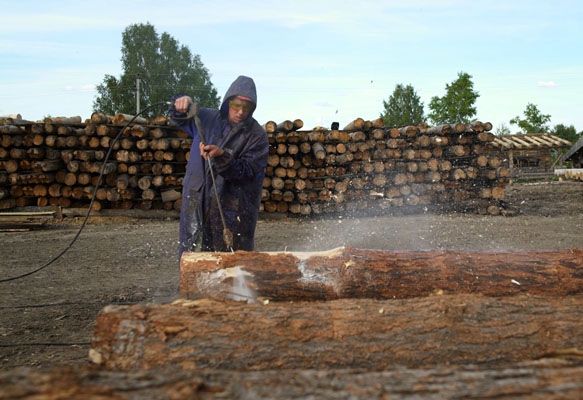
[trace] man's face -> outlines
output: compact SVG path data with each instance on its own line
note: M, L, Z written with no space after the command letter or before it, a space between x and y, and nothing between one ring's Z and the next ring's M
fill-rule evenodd
M237 124L243 121L247 118L253 107L252 103L240 97L235 97L229 101L229 112L228 116L230 124Z

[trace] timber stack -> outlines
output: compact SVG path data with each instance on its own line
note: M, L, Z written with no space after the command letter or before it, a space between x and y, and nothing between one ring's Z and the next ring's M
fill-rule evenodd
M502 155L490 146L495 137L490 131L492 127L491 123L449 124L432 127L422 125L393 128L384 127L382 119L370 121L357 118L341 130L328 130L319 126L310 131L295 131L295 122L282 123L268 122L265 126L271 146L262 195L263 209L267 212L286 212L305 215L333 212L369 213L374 210L398 207L419 208L435 207L463 211L473 211L495 215L500 214L510 171Z
M491 123L449 124L432 127L422 125L393 128L384 127L382 119L370 121L357 118L341 130L330 130L320 127L303 131L303 120L269 121L264 125L269 139L270 149L262 193L261 210L267 213L275 212L306 216L325 213L377 213L396 208L418 211L430 208L496 214L501 213L509 171L502 156L492 145ZM122 209L136 208L176 210L180 208L182 181L191 143L186 133L170 125L164 116L148 120L140 117L114 144L114 139L132 116L121 114L111 116L95 113L83 123L80 117L64 118L49 118L37 123L5 118L0 126L0 209L29 206L87 207L94 193L93 209L111 208ZM104 165L108 151L112 155Z
M149 209L154 208L179 209L182 182L191 141L184 132L167 125L166 117L156 117L151 120L140 118L114 141L119 132L133 116L122 114L111 116L95 113L83 123L80 117L66 118L46 118L43 122L34 123L11 120L0 127L0 209L28 206L88 207L95 191L94 210L109 208L125 209L134 208ZM109 159L104 163L107 153L111 153Z

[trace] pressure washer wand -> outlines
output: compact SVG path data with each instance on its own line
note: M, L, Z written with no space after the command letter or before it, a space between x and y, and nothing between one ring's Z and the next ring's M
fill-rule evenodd
M218 192L211 158L207 158L208 163L216 200L223 228L223 239L224 243L229 250L234 253L233 244L233 233L228 229L224 215ZM191 104L187 113L187 118L193 118L194 120L201 144L205 145L206 142L200 119L198 115L198 105L194 103Z

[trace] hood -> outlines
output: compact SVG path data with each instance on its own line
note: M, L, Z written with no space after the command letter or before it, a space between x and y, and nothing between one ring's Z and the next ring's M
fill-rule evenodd
M235 96L244 96L250 98L254 105L253 109L249 115L251 117L257 105L257 96L256 87L254 82L252 78L245 76L239 76L230 86L223 98L223 101L221 105L220 110L223 116L226 116L228 112L228 103L229 99Z

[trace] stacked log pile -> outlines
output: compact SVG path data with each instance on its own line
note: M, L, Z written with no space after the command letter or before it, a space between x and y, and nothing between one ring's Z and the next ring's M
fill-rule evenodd
M0 127L0 209L29 206L87 207L95 192L95 199L91 208L97 210L104 208L179 209L182 180L191 142L182 131L166 126L167 120L159 117L151 121L140 119L123 133L117 141L113 141L131 116L121 114L111 117L96 113L82 124L80 117L70 118L47 118L41 123L8 123ZM109 159L104 163L107 153L111 152ZM103 175L99 183L99 176L102 171Z
M319 127L311 131L295 131L295 126L302 125L290 121L278 124L271 122L265 124L271 146L262 196L264 211L269 212L286 212L305 215L332 212L385 209L390 207L441 206L448 209L469 210L497 215L501 210L501 201L504 197L510 171L501 154L493 152L491 144L494 139L491 123L452 124L430 127L423 125L386 129L381 119L368 121L358 118L341 130L327 130Z
M393 207L418 209L436 206L440 208L494 214L500 213L509 171L502 156L493 152L490 123L452 124L430 127L423 125L389 129L383 126L382 120L366 121L358 118L341 130L329 130L317 127L310 131L300 130L304 123L298 119L277 124L270 121L265 126L271 146L263 186L261 209L268 213L277 212L295 215L311 215L332 212L376 212ZM80 118L48 118L41 123L21 123L7 119L0 127L0 209L33 205L40 206L87 207L95 191L94 209L108 208L179 209L182 180L191 142L185 133L168 125L165 118L159 117L151 121L140 118L114 144L114 139L131 116L120 114L113 117L95 113L83 124ZM105 175L98 186L98 177L102 168ZM104 164L105 156L111 151L111 158Z
M559 180L583 181L583 168L571 168L569 169L555 169L554 174L559 177Z

